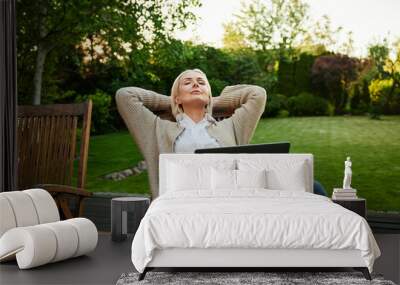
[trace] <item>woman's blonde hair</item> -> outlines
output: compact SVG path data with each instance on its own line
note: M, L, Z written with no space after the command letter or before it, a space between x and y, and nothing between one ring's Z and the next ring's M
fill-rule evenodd
M177 104L176 104L175 100L176 98L179 94L179 83L181 78L187 73L193 71L201 74L205 77L205 81L209 91L208 93L209 97L209 102L207 106L206 107L206 113L208 113L211 117L212 113L212 97L211 88L208 81L207 77L205 73L199 69L188 69L179 74L177 78L175 80L172 86L171 91L171 106L172 114L174 115L175 119L179 113L180 114L184 113L184 111L181 105Z

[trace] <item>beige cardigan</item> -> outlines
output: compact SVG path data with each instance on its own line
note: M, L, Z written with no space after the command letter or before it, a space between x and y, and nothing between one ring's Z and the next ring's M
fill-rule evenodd
M172 153L175 141L184 128L179 126L177 122L162 119L149 110L165 110L171 107L170 97L151 91L135 87L126 87L119 89L116 93L116 99L117 107L129 130L145 159L147 164L152 197L154 200L158 195L158 181L159 153ZM249 143L253 135L258 122L265 108L266 100L266 92L263 88L252 85L236 85L225 87L220 96L213 98L214 107L222 108L226 108L234 106L235 111L232 116L221 121L216 121L206 128L211 136L216 139L221 146L229 146L240 145Z

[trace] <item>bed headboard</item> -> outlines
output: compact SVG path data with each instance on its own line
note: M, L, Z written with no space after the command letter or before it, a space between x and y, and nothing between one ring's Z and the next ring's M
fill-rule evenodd
M199 164L213 165L220 162L229 163L233 163L236 167L240 159L259 161L267 163L273 163L282 162L290 164L293 163L299 163L304 162L305 168L305 176L307 188L306 189L307 192L313 193L313 154L182 154L170 153L168 154L160 154L159 163L159 195L164 194L167 190L166 184L168 173L169 163L185 163L194 165Z

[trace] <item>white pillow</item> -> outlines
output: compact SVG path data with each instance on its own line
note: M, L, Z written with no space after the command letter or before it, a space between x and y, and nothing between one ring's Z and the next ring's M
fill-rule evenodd
M266 174L267 188L275 190L304 191L303 192L307 191L308 180L306 175L308 169L306 163L306 161L302 160L298 161L288 160L270 160L268 161L256 159L238 159L238 166L239 170L253 170L266 169Z
M220 169L212 168L211 175L212 186L211 186L213 190L218 190L220 189L232 191L232 190L236 190L236 184L237 186L236 179L236 170L226 169Z
M201 160L175 159L177 160L167 162L167 174L166 184L167 191L171 191L200 190L212 190L211 179L211 168L222 169L234 169L236 164L235 159L221 160Z
M193 166L189 167L181 164L170 163L168 171L169 172L169 176L167 180L168 185L167 186L168 191L181 191L197 189L211 189L211 167L197 167Z
M297 163L299 164L294 164L292 168L276 168L267 170L267 181L268 181L267 185L267 189L280 190L299 191L306 192L307 186L307 182L305 176L305 163Z
M212 189L215 190L237 190L243 188L266 188L267 184L266 177L266 170L237 170L221 169L217 169L213 168L211 172L212 173L211 177Z
M267 173L265 169L261 170L236 170L237 178L237 187L240 188L267 188Z

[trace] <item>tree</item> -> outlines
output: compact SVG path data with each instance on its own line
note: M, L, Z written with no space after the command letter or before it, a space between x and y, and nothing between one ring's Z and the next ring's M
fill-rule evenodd
M281 57L286 55L290 57L293 55L294 45L300 41L306 31L305 25L308 18L308 5L300 0L270 0L264 3L259 0L252 0L248 5L244 4L240 13L236 15L236 19L231 27L237 27L237 33L244 35L249 45L254 48L263 50L274 49L279 51L278 56Z
M389 97L393 84L393 80L389 79L374 79L370 84L368 88L369 88L370 95L371 97L371 101L374 103L380 103L380 101L384 101ZM387 102L382 102L382 105L386 103Z
M18 63L31 63L31 69L22 71L32 73L32 104L40 104L43 73L48 55L52 52L62 53L63 47L68 47L72 45L80 45L87 38L92 45L92 52L94 52L93 43L103 48L104 58L118 60L130 53L142 48L146 45L162 40L168 40L174 31L179 28L184 28L186 24L196 19L190 8L200 6L199 0L160 1L154 0L71 0L67 1L53 0L38 0L34 1L22 0L17 0L17 13L18 25L17 29ZM20 64L18 68L25 69Z
M237 50L246 48L247 46L244 34L243 35L240 30L236 29L234 22L230 22L223 24L224 29L223 40L223 47L229 50Z
M346 39L339 48L338 51L340 53L350 55L353 53L354 49L354 45L353 32L349 31L348 33L347 31Z
M371 81L368 88L370 93L372 104L379 105L381 106L381 110L377 110L392 113L400 113L398 103L400 99L400 40L394 43L394 54L391 58L388 41L385 38L382 44L375 44L369 47L369 56L372 61L374 70L374 77Z
M311 69L317 56L312 55L308 53L300 53L296 60L282 60L279 62L278 79L278 92L285 95L289 97L297 95L302 92L311 92Z
M394 59L387 57L385 61L385 66L384 64L383 70L387 76L393 83L389 93L389 98L393 97L396 92L397 96L400 96L400 95L399 91L395 92L396 89L400 89L400 38L395 45L395 50L396 54L394 58Z
M335 37L342 29L342 27L332 28L331 20L327 15L323 15L321 19L317 20L307 31L303 42L303 46L321 46L327 49L331 49L335 45L336 41Z
M328 55L326 56L321 56L316 59L313 65L311 73L311 78L314 89L316 93L323 97L326 97L333 105L335 109L335 114L342 114L347 101L350 83L356 79L358 75L358 60L345 55Z
M386 60L389 56L390 48L389 50L387 39L384 39L382 44L376 44L369 46L368 51L369 58L370 58L377 71L377 77L382 78L386 77L385 76L384 67Z
M327 15L323 15L321 19L317 19L317 20L310 23L305 34L304 39L300 47L302 51L307 52L311 52L312 54L319 55L327 52L328 51L335 51L344 54L350 55L354 51L354 46L353 34L351 31L347 32L345 36L342 36L343 29L341 26L337 27L333 27L330 19ZM341 42L340 38L344 38Z
M356 80L352 82L349 90L350 104L350 109L352 114L364 114L370 111L371 102L370 93L368 87L370 83L373 79L375 77L375 73L371 59L364 59L359 61L359 74Z

